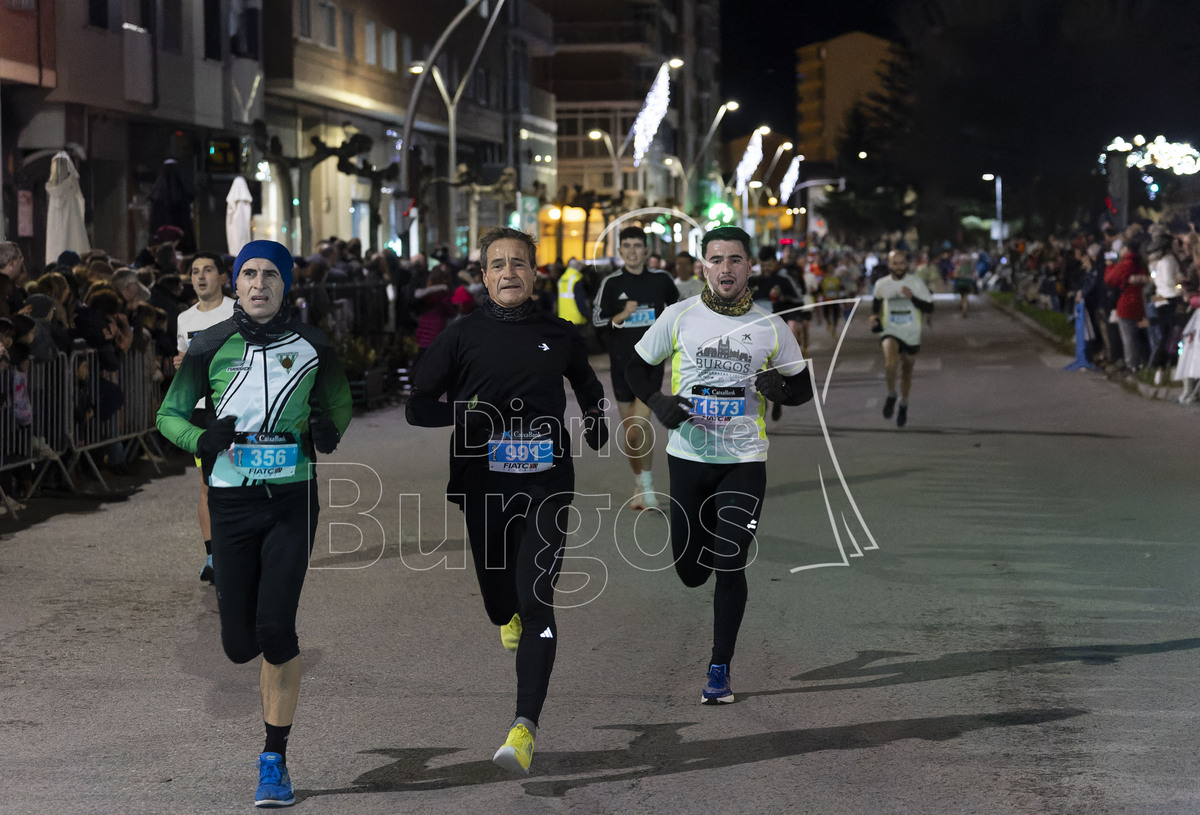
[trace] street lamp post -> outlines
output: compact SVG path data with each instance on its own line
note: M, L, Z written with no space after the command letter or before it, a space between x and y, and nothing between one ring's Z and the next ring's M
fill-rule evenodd
M782 154L786 151L793 149L793 143L789 141L785 141L779 145L762 179L764 185L769 188L771 178Z
M997 262L999 262L999 257L1003 256L1003 242L1004 238L1003 219L1002 192L1002 177L997 174L987 173L982 176L983 181L990 181L994 179L995 183L996 232L996 237L998 253Z
M599 140L603 142L611 158L613 167L613 205L619 207L623 202L623 174L621 164L620 155L615 148L610 134L603 130L593 128L587 136L594 141ZM618 242L615 233L610 238L609 254L614 258L617 253ZM625 148L623 143L621 153Z
M588 133L590 140L602 140L613 162L613 180L614 200L619 201L623 196L623 174L621 168L620 155L615 149L611 135L606 131L599 129L593 129Z
M411 151L411 135L416 115L417 105L426 75L435 71L413 70L414 66L409 70L416 75L405 116L405 121L401 139L401 150ZM504 5L505 0L496 0L491 15L454 97L452 103L456 107L468 79L473 73L484 46ZM468 4L459 12L443 31L429 53L426 62L433 67L446 41L457 26L484 1L482 0L469 0ZM409 178L409 163L406 157L399 165L399 188L411 196L414 179ZM452 146L450 160L451 169L456 168L456 155ZM441 92L444 102L449 97L443 87ZM455 139L455 128L450 127L451 139ZM451 109L451 103L447 102L447 111ZM448 126L451 117L448 112ZM451 222L452 232L455 225ZM435 75L435 84L439 82Z
M675 156L666 156L664 159L664 164L668 169L671 174L678 176L681 182L681 189L680 202L682 210L687 212L689 203L689 181L688 177L689 173L685 171L679 158Z
M418 62L409 67L410 73L419 74L427 70L432 77L435 85L444 103L447 113L448 146L449 156L448 162L451 185L448 195L448 206L447 211L450 233L450 244L456 245L455 235L456 227L456 191L452 184L457 177L457 105L460 95L451 96L447 89L442 75L437 65ZM461 91L462 85L457 89Z
M749 213L748 189L752 178L762 161L763 156L762 145L762 136L770 132L770 128L764 125L758 128L752 133L742 157L735 171L736 183L736 194L741 196L743 228L749 233L751 229L751 223Z
M731 100L722 104L718 110L707 132L686 171L688 176L694 172L703 158L704 152L712 138L720 122L728 111L736 111L739 107L739 103Z

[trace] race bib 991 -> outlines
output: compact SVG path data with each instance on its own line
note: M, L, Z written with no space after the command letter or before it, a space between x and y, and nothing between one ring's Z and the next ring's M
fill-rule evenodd
M554 464L552 440L540 433L506 433L501 436L492 438L488 444L488 458L489 470L496 472L523 473L541 472L550 469Z

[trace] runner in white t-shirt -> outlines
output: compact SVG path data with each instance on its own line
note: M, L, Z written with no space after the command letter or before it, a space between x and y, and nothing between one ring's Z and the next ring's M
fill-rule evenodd
M872 332L881 332L881 346L884 354L887 395L883 409L884 418L890 419L895 411L897 426L904 427L907 422L907 409L915 358L921 342L922 315L931 313L933 309L932 294L920 278L907 276L908 258L901 250L892 250L888 256L889 275L878 280L874 285L871 322ZM896 388L897 368L900 373L899 407L897 412L897 395Z
M781 318L754 304L749 282L752 258L749 234L736 226L714 228L704 236L702 265L707 283L701 294L667 307L636 345L624 372L631 390L670 431L667 452L671 484L670 528L675 570L686 587L699 587L715 572L713 647L702 704L734 702L728 671L749 592L745 572L765 494L768 441L764 418L767 401L796 406L813 398L812 381L798 342ZM654 382L655 367L671 359L670 394L661 393Z
M231 317L235 300L224 294L224 287L228 282L223 260L220 255L212 252L199 252L192 261L190 268L190 279L199 301L178 316L176 369L180 366L193 336L203 330ZM211 530L207 499L207 485L201 471L201 488L198 506L198 518L206 552L206 562L200 574L201 581L214 583L211 550ZM208 418L204 413L207 409L203 403L198 403L191 422L201 427L208 427Z

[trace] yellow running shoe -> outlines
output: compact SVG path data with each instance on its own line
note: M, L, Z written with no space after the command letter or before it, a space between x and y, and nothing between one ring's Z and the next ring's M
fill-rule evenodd
M508 650L513 651L517 650L522 630L522 623L519 614L514 614L509 623L500 627L500 634L503 647Z
M510 729L506 742L494 754L493 761L496 765L515 773L528 774L534 747L534 737L524 724L516 724Z

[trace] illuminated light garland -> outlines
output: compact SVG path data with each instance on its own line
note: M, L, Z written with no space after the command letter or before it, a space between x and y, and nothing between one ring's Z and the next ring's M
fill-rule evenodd
M669 67L665 62L660 68L655 80L634 123L634 167L639 166L642 159L649 150L658 129L667 112L669 105Z
M751 136L741 160L736 170L736 178L737 182L735 190L736 195L742 195L746 190L747 184L757 169L763 158L762 139L762 133L757 130Z
M785 202L789 199L794 188L798 180L799 175L800 157L796 156L792 160L781 181L779 192L779 202Z
M1164 136L1159 135L1150 143L1140 136L1135 136L1132 144L1118 136L1105 148L1106 152L1127 152L1126 166L1144 169L1151 166L1162 169L1168 169L1178 175L1191 175L1200 172L1200 153L1188 143L1167 142Z

